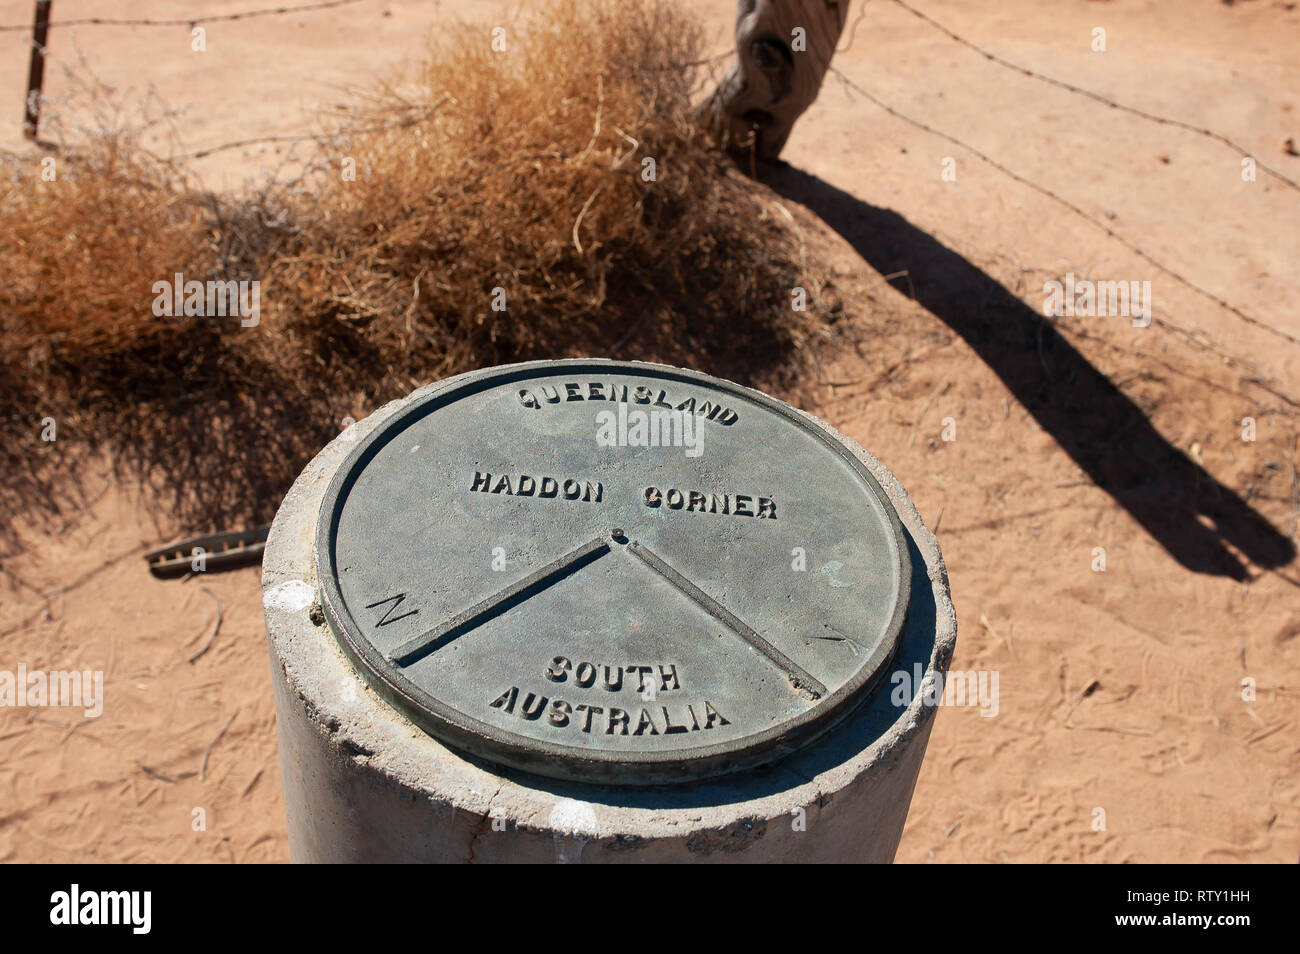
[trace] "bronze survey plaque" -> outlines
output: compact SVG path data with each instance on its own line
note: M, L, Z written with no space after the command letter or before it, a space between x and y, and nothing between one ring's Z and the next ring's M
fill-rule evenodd
M778 759L828 729L864 701L893 659L909 596L910 562L898 517L879 485L850 452L819 427L769 397L716 378L664 366L583 359L518 365L467 374L424 396L358 444L333 479L322 506L316 548L324 614L341 647L370 686L427 733L471 756L502 766L573 781L644 784L686 781L747 769Z

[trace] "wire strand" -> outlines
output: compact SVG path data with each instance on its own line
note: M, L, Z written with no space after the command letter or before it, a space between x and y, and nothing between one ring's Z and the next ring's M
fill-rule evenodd
M1028 68L1005 59L967 39L902 0L891 0L897 5L948 37L998 65L1039 81L1091 99L1107 106L1139 117L1158 124L1182 129L1216 141L1229 147L1243 156L1254 159L1257 168L1300 193L1300 183L1273 169L1252 156L1250 151L1220 133L1181 120L1165 117L1115 101L1101 94Z
M192 26L204 23L238 20L271 15L306 12L355 4L364 0L322 0L322 2L298 6L284 6L224 14L216 14L184 18L166 19L121 19L93 17L49 22L48 28L94 25L99 26L159 27L170 26ZM32 24L18 25L0 25L0 32L31 31Z
M1300 338L1260 320L1215 294L1201 287L1156 259L1071 201L1019 174L972 146L921 121L905 115L869 92L832 65L830 71L849 87L887 113L911 125L967 151L1014 180L1055 201L1103 232L1109 237L1166 275L1249 324L1293 344L1300 344Z

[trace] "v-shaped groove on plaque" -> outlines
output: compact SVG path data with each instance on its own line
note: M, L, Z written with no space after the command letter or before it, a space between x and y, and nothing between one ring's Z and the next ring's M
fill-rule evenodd
M611 548L607 539L598 537L550 562L500 591L447 620L438 626L402 644L388 656L397 665L404 667L449 643L462 634L503 613L608 552Z
M633 540L626 548L642 562L716 619L728 627L783 671L796 686L818 699L828 694L827 687L788 657L767 640L642 544Z

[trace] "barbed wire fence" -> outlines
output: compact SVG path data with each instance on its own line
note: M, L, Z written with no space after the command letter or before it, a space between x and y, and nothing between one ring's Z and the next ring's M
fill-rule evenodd
M1060 205L1163 274L1247 324L1290 344L1300 344L1300 337L1272 325L1185 276L1072 201L964 141L897 108L832 64L830 68L851 96L856 94L899 120L962 149L1019 184ZM84 17L65 20L50 20L52 0L37 0L33 24L0 24L0 34L29 31L32 61L26 104L25 125L34 139L39 118L40 88L50 29L90 26L164 28L200 26L204 24L315 12L363 3L368 0L330 0L298 5L285 5L235 12L160 19L138 18ZM1016 63L966 37L904 0L888 0L938 33L1004 69L1162 127L1180 130L1215 142L1254 162L1254 167L1286 188L1300 193L1300 182L1259 160L1248 149L1216 130L1133 106L1078 85ZM300 144L329 138L310 135L281 134L235 140L172 156L177 161L200 159L226 150L275 143ZM1158 317L1157 321L1191 342L1226 357L1242 360L1208 344L1200 333ZM863 0L842 53L853 47L857 27L872 0ZM729 49L700 62L709 64L732 54ZM1300 408L1300 403L1276 391L1293 408ZM414 120L407 116L391 125L407 125Z
M282 6L222 14L199 15L191 17L165 19L89 17L50 22L49 27L104 26L147 27L192 26L213 22L241 20L267 16L308 12L356 4L366 0L321 0L321 2L295 6ZM17 32L30 29L29 25L0 25L0 32ZM51 0L38 0L38 4L42 2L48 7Z

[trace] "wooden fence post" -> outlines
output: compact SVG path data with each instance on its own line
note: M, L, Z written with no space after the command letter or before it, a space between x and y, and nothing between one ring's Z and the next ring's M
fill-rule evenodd
M39 121L47 39L52 0L37 0L36 5L25 107L24 134L26 139L36 140Z
M702 108L708 126L723 147L733 151L749 148L751 135L755 152L760 158L775 159L783 147L796 120L816 98L848 16L849 0L738 0L736 37L738 59Z

